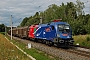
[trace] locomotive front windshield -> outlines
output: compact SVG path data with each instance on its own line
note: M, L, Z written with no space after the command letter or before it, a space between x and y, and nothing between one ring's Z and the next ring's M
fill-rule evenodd
M60 25L62 24L58 25L58 30L61 32L70 32L70 28L69 25Z

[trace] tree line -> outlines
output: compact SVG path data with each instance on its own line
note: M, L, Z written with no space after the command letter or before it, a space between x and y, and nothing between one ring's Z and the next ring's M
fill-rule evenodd
M5 32L5 29L7 33L11 28L12 27L7 27L6 25L2 24L0 24L0 32ZM14 27L13 26L13 28L14 28Z
M0 24L0 32L5 32L5 25L4 24Z
M77 0L76 3L71 2L67 2L67 4L62 3L60 6L58 6L55 4L49 5L47 9L44 11L40 12L36 12L34 16L26 17L24 18L20 25L21 26L26 26L34 24L39 24L40 20L40 17L42 17L42 21L44 21L41 23L48 23L54 20L55 19L62 19L63 22L66 22L70 24L72 28L73 34L73 35L86 34L90 34L90 22L89 24L90 20L90 14L86 14L85 16L85 12L82 10L85 8L84 3L79 0Z

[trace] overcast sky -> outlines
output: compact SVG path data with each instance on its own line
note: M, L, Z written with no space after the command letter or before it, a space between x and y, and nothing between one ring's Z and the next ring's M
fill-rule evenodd
M54 4L59 5L57 6L61 5L62 2L66 4L68 2L74 2L75 4L76 0L0 0L0 24L2 24L2 23L8 26L10 26L10 18L11 14L13 18L12 17L13 22L13 26L18 26L20 24L24 17L28 17L32 16L37 12L41 11L45 11L48 7L49 5ZM79 1L84 2L85 7L84 12L85 10L85 14L90 14L90 0L81 0Z

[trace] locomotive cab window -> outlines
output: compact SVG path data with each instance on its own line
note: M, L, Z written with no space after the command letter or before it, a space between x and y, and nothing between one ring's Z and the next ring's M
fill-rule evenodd
M69 25L58 25L58 30L64 32L69 32L70 30L70 29Z
M54 27L54 26L51 26L52 30L56 29Z

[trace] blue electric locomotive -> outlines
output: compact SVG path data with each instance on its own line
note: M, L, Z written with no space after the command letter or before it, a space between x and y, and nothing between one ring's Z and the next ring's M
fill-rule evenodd
M65 22L52 22L48 24L43 24L39 25L38 29L34 32L35 36L36 39L40 40L44 43L48 44L49 45L57 45L59 47L66 47L71 45L75 42L74 41L72 37L72 30L69 24Z

